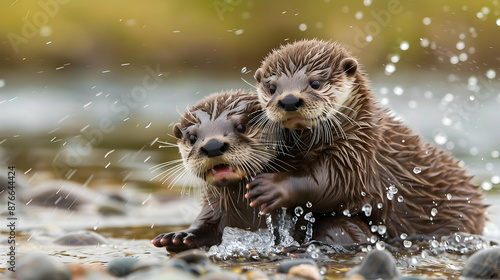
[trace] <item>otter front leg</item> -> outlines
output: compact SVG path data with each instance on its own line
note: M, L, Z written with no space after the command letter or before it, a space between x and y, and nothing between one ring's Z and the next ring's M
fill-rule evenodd
M288 172L282 172L278 173L267 173L257 175L254 180L245 187L250 191L244 197L253 201L250 204L251 207L259 207L262 214L269 213L276 209L283 207L291 207L301 205L305 205L307 201L307 185L303 176L297 177Z
M166 247L167 251L172 252L178 252L190 249L214 245L220 243L221 239L221 234L218 229L218 224L201 224L182 231L160 234L151 241L154 246L159 247Z

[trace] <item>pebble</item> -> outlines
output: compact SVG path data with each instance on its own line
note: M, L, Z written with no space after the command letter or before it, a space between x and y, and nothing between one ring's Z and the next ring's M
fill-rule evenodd
M36 254L32 254L28 255L23 255L19 257L19 262L16 268L15 272L10 273L9 277L16 279L25 280L43 280L47 279L56 280L69 280L70 278L69 272L68 270L56 265L48 256Z
M481 279L500 279L500 247L495 247L481 250L475 253L469 257L462 271L462 277L466 278Z
M84 231L79 231L71 232L60 237L53 241L54 244L69 246L88 246L93 245L107 244L108 242L105 237L95 232L90 231L86 231L82 230Z
M352 279L356 279L356 277L352 278L355 275L359 275L367 279L394 279L400 276L400 274L396 266L395 261L391 254L384 250L373 250L367 254L360 266L354 268L347 272L346 277Z
M277 271L280 273L288 273L289 271L292 267L304 264L313 265L317 270L318 268L314 260L310 259L307 259L303 258L305 259L300 259L286 260L281 262L278 266Z
M313 280L319 280L321 279L321 275L316 265L306 264L299 264L301 265L297 265L290 268L287 274L287 278L289 278L296 277L300 279Z

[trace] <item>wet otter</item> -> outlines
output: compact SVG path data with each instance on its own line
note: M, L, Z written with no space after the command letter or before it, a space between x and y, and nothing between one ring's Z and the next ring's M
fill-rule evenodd
M188 249L214 245L220 242L224 227L229 226L252 230L262 227L266 227L265 218L261 218L256 210L248 206L248 202L244 199L245 185L249 178L263 171L264 167L268 167L275 154L259 142L255 134L259 132L250 122L252 116L260 110L256 93L242 90L212 94L199 102L184 113L180 122L175 125L173 129L183 161L184 167L207 183L202 189L203 200L201 212L189 229L178 232L161 234L151 241L157 247L166 246L168 251L180 251Z
M249 191L245 198L251 199L251 207L259 207L266 213L278 208L312 203L312 211L319 213L332 213L359 218L369 225L378 227L378 233L383 237L393 238L402 235L423 235L439 237L455 232L481 234L485 221L485 204L477 186L473 185L465 171L452 156L422 140L386 110L377 103L357 62L345 48L336 43L314 40L302 40L270 51L255 74L259 99L266 114L258 123L269 132L268 141L279 141L281 149L297 158L296 171L258 175L247 187Z
M253 231L267 226L264 218L255 209L248 206L248 201L243 197L246 191L245 186L253 177L262 172L277 172L292 168L287 162L294 159L284 157L278 158L275 150L267 148L269 143L259 142L265 135L264 131L253 122L262 111L256 93L242 90L213 94L200 101L183 114L181 121L175 125L173 129L183 161L184 167L206 183L202 189L203 200L201 212L188 230L161 234L152 240L153 245L160 247L166 246L167 250L173 252L219 244L221 240L223 229L227 226L240 228ZM361 221L340 216L332 217L329 213L326 217L317 216L314 226L322 228L321 232L314 229L312 237L316 240L332 243L350 245L361 240L366 240L366 236L360 234L369 228ZM296 241L303 242L305 238L305 230L291 231ZM299 220L297 227L304 225L304 221ZM330 236L337 236L334 243Z

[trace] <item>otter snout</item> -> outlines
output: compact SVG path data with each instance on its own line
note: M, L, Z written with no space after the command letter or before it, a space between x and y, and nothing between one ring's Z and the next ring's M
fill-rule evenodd
M286 96L283 99L278 101L278 105L282 110L287 111L296 111L303 106L303 100L294 96L295 95L290 94Z
M211 139L211 140L207 142L204 146L201 147L201 153L206 156L209 157L213 157L223 155L227 150L229 146L228 143L222 142L219 141L215 139Z

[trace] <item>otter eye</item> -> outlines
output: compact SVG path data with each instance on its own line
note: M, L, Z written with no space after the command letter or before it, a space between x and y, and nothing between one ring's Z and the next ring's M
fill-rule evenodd
M236 129L239 133L243 133L247 130L246 129L245 125L241 124L238 124L236 128Z
M189 138L190 143L191 145L195 144L195 143L197 139L198 138L194 135L190 135Z
M321 85L319 81L315 80L314 82L313 80L310 84L310 86L314 89L318 89L320 86Z
M270 93L273 94L276 92L276 86L272 85L270 85L269 88Z

